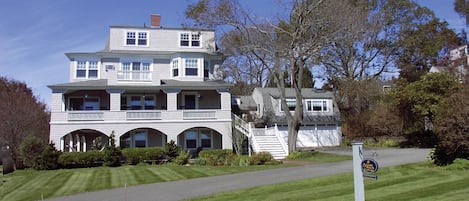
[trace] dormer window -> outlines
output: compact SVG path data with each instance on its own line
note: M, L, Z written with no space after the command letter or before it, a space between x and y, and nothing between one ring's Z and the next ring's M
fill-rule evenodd
M199 47L201 46L200 35L199 33L180 33L180 46L183 47Z
M307 100L306 103L307 107L307 111L314 112L328 112L329 110L328 105L328 101L326 100Z
M129 46L147 46L148 44L148 32L134 32L128 31L130 32L126 32L126 45Z

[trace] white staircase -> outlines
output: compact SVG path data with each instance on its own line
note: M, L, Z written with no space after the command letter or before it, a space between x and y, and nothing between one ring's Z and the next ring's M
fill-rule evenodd
M258 129L252 129L253 133L252 140L253 141L252 145L255 152L268 152L277 160L286 158L288 154L286 150L287 150L285 145L279 137L279 136L275 134L275 130L271 129L267 129L262 128Z
M277 127L269 128L254 128L253 123L248 123L243 120L237 116L233 114L232 116L233 120L233 127L239 132L247 136L249 141L250 148L253 149L249 151L250 155L252 151L256 153L263 152L268 152L277 160L283 159L288 155L288 151L287 153L288 148L281 135L278 131Z

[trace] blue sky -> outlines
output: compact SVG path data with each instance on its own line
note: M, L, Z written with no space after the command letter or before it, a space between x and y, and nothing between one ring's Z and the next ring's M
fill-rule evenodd
M34 0L19 0L3 2L0 11L3 17L0 18L0 75L17 80L25 82L44 103L49 104L51 92L47 85L69 82L69 62L63 53L70 52L94 52L103 49L107 39L110 25L140 25L149 24L150 14L161 14L161 25L165 27L180 27L184 20L184 10L193 0L140 0L126 1L104 0L62 0L58 1L44 0L40 1ZM458 32L464 27L464 22L453 10L453 0L417 0L420 4L433 10L438 18L449 22L450 26ZM278 4L279 0L241 0L241 2L253 12L261 16L265 16L282 7Z

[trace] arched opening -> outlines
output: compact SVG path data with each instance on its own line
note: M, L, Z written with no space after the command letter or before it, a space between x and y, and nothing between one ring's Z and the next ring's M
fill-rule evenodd
M81 129L79 130L73 131L61 137L60 146L60 150L64 152L85 152L89 150L100 150L104 148L109 142L109 137L99 131L94 130L90 129Z
M178 135L178 145L182 147L185 150L210 149L222 149L222 135L215 130L209 128L203 127L194 127L196 128L191 128L184 131Z
M150 128L138 128L127 132L123 135L120 138L120 147L123 148L128 148L149 147L164 147L167 137L165 134L157 130Z

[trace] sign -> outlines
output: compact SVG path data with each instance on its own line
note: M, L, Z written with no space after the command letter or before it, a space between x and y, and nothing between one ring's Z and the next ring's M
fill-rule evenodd
M378 171L379 167L378 163L376 160L372 159L363 159L361 163L361 167L363 175L363 177L366 177L371 178L377 180L377 177L376 172Z

